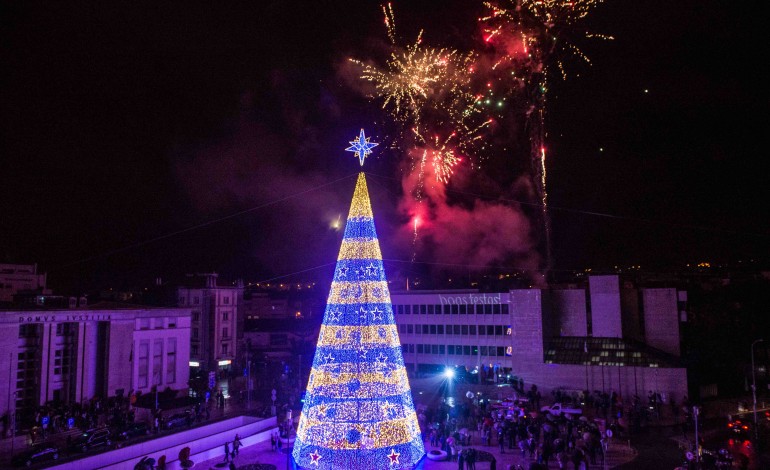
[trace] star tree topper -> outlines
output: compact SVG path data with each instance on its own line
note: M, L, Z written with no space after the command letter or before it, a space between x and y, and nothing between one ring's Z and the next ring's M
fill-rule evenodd
M354 152L355 157L358 157L360 161L360 165L363 166L365 158L373 152L370 150L380 144L376 143L370 142L370 138L365 136L364 129L361 129L360 134L354 141L350 141L351 146L345 149L347 151Z

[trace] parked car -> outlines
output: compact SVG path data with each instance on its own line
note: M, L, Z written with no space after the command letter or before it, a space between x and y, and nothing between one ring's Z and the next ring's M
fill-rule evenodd
M187 412L174 414L165 421L164 427L167 429L172 429L188 425L192 423L192 415L188 410Z
M55 446L48 444L39 444L24 452L15 455L12 459L12 465L17 466L30 466L37 463L49 460L57 460L59 457L59 450Z
M149 434L150 430L149 425L144 422L134 422L136 423L131 423L116 431L115 436L117 439L126 440L139 436L143 436Z
M565 406L561 403L555 403L550 406L545 406L541 408L541 412L545 413L549 413L555 416L561 416L562 414L579 416L583 413L582 409L577 407L571 407Z
M110 436L110 431L106 428L101 428L97 429L93 429L86 431L72 441L71 448L73 450L85 453L94 448L104 446L110 446L112 442Z

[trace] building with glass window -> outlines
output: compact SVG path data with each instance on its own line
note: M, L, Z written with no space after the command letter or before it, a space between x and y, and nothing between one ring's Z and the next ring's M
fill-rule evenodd
M23 417L49 401L82 403L95 397L127 396L133 392L149 393L156 385L159 390L187 390L189 376L190 308L148 308L122 304L102 303L73 309L23 310L0 311L0 374L8 374L0 377L0 416Z
M407 369L417 376L438 372L451 365L481 377L481 381L498 382L515 378L546 389L560 387L572 390L613 390L625 395L646 395L651 389L679 400L687 393L686 369L682 367L679 357L679 312L687 294L671 288L643 288L621 281L617 275L605 276L590 276L585 285L543 289L522 289L493 293L481 293L471 290L392 292L391 296Z

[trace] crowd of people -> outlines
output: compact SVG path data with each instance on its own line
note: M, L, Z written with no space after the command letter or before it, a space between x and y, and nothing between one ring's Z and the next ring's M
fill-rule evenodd
M134 412L129 405L129 399L120 396L107 399L95 399L80 403L62 403L50 402L18 417L14 430L11 430L11 421L7 415L2 417L3 435L8 437L12 434L29 433L31 444L46 439L51 436L74 428L83 429L89 429L101 426L110 426L119 427L134 421Z
M421 408L418 418L423 429L427 447L437 448L447 453L449 459L458 462L458 469L473 470L477 461L477 451L470 451L474 446L478 449L495 446L502 455L515 453L532 464L531 468L548 468L549 463L555 464L560 468L581 468L602 463L608 438L606 429L614 430L616 436L619 429L617 414L606 427L586 419L559 417L544 413L529 413L521 408L511 411L505 408L494 408L469 398L453 407L442 404L435 408ZM620 407L616 402L614 407L611 393L597 398L607 399L607 411L611 412ZM567 401L562 392L556 391L554 398Z

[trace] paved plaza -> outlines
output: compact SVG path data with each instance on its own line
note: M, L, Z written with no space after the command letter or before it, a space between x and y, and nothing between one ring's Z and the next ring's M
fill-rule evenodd
M287 462L287 454L272 451L269 441L242 448L239 455L235 459L235 467L248 469L251 464L264 464L273 465L278 470L292 468ZM590 469L610 469L615 468L632 460L636 455L635 451L624 443L615 442L610 444L605 461L603 465L599 462L595 465L590 465ZM520 452L509 451L505 449L504 455L500 453L499 447L482 445L473 447L493 454L497 460L496 470L506 470L509 464L519 464L526 470L532 460L526 457L522 458ZM425 458L421 464L421 468L427 470L458 470L458 462L437 462ZM223 457L220 457L201 462L196 462L192 470L217 469L228 467L223 461ZM488 462L476 463L476 470L485 470L491 467ZM553 460L549 463L549 468L558 469L558 464ZM255 466L251 468L260 468L266 470L271 467ZM564 468L573 468L571 463ZM426 452L432 449L426 446Z

